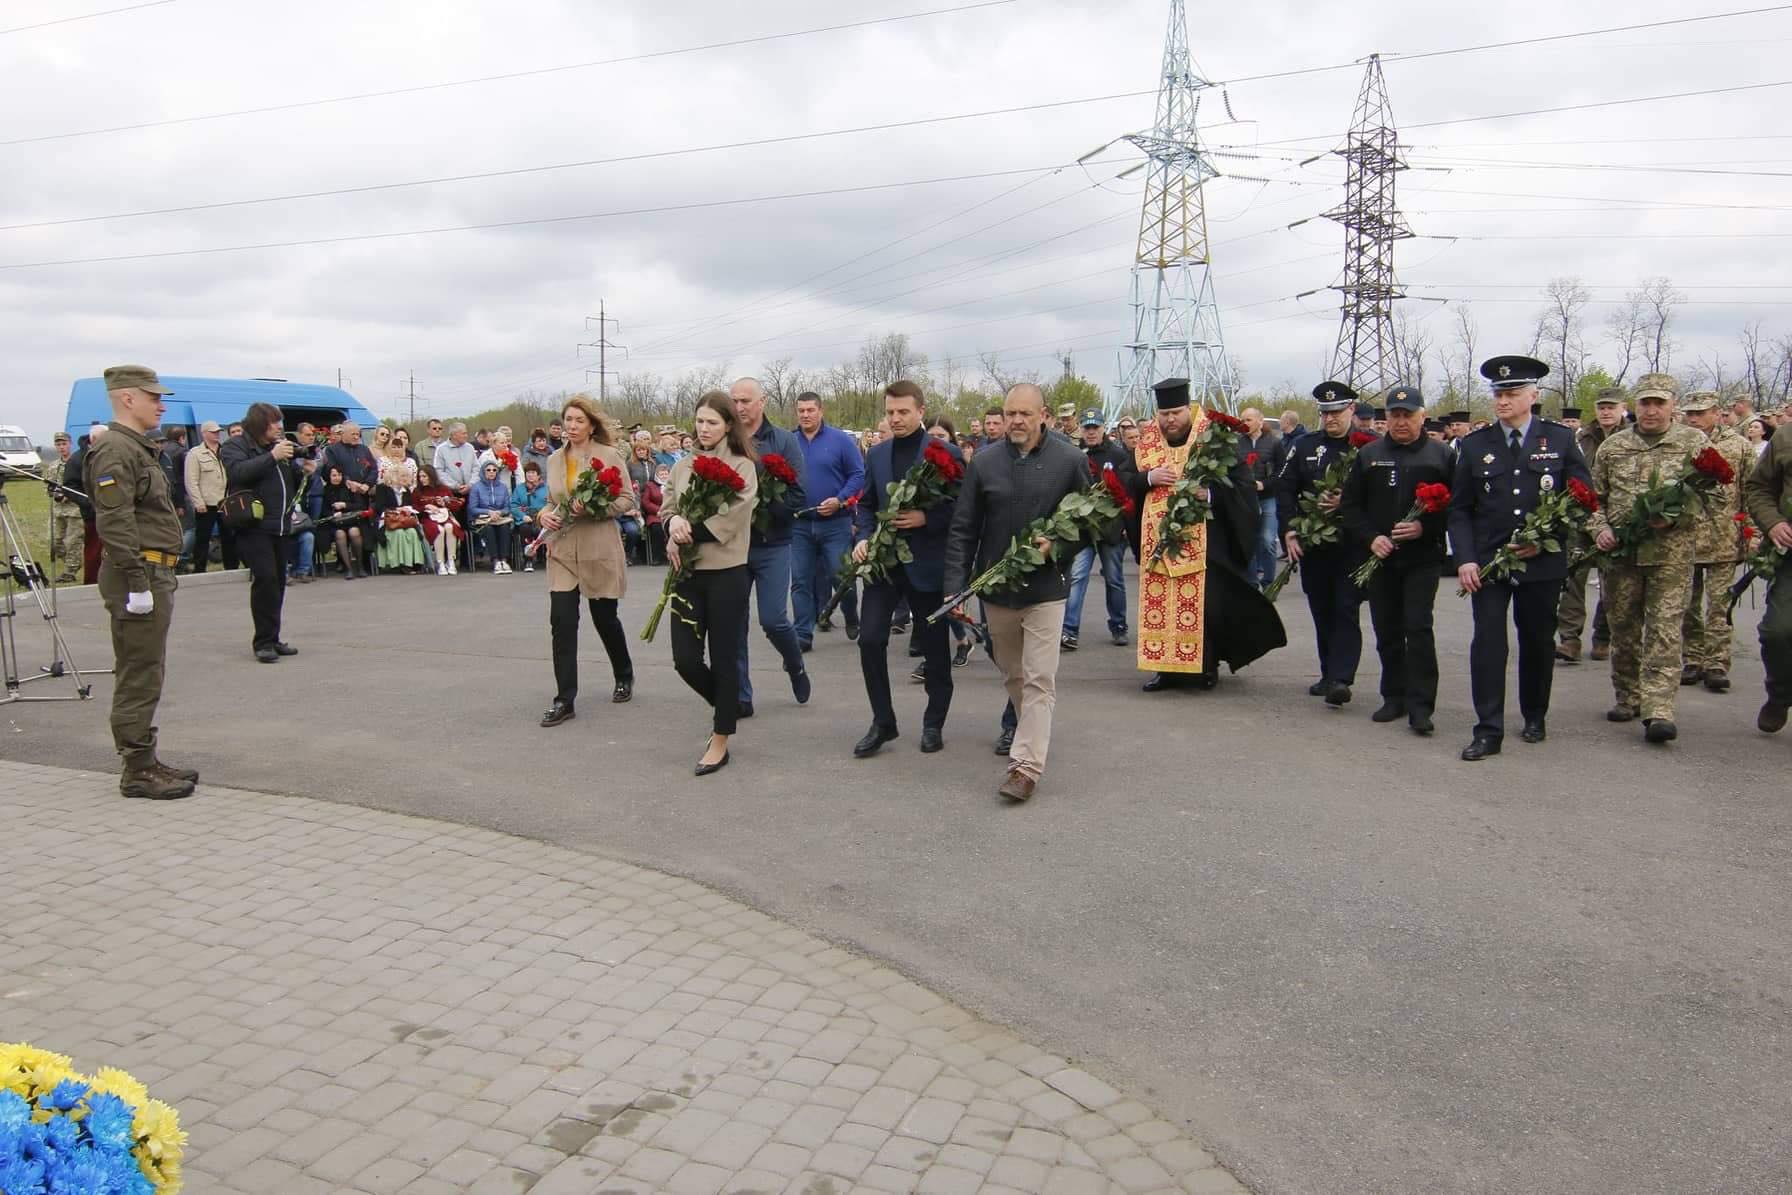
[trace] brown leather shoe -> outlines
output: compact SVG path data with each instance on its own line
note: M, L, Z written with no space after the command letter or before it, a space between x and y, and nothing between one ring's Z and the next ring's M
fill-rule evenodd
M1007 800L1019 803L1028 801L1034 793L1036 782L1018 770L1011 770L1002 786L998 790L999 795Z
M1560 642L1556 649L1555 655L1557 660L1566 663L1578 663L1582 653L1582 645L1579 639L1565 639Z

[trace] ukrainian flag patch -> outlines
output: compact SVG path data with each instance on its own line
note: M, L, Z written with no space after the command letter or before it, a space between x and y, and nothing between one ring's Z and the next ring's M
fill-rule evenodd
M102 475L97 478L97 485L101 487L116 484L113 475Z

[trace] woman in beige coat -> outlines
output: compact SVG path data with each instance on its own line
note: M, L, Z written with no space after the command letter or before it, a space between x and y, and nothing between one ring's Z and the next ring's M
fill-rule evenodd
M542 727L554 727L573 718L578 687L577 647L581 594L585 599L611 662L615 683L611 701L621 703L631 700L634 676L625 633L618 616L618 604L625 591L626 559L616 517L637 511L637 501L613 427L589 398L581 395L568 399L561 414L565 443L547 461L548 504L538 517L543 530L554 534L548 545L551 643L557 694L541 720ZM592 462L621 471L625 490L602 518L593 517L578 503L567 503L572 482Z
M684 560L691 570L675 591L683 609L673 614L671 642L676 672L713 708L712 736L694 774L704 777L729 764L728 744L739 715L739 672L742 637L746 629L751 576L747 561L757 490L756 452L727 394L714 390L701 397L693 418L698 454L714 456L735 470L745 483L742 490L722 512L696 525L675 512L666 519L668 562L676 569ZM676 464L663 509L673 513L692 477L695 457L687 457Z

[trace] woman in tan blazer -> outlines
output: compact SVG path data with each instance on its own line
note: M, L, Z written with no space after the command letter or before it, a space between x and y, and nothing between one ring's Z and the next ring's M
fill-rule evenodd
M751 574L747 564L753 513L757 498L756 454L727 394L714 390L700 397L694 417L696 453L720 458L744 479L744 488L721 513L697 525L675 513L666 518L668 562L675 568L689 558L691 571L675 592L682 605L671 613L671 641L676 672L713 707L713 734L694 772L698 777L712 773L729 764L728 741L736 729L739 703L739 662L742 636L746 630ZM676 463L663 509L672 512L692 479L694 456Z
M573 718L578 687L577 644L582 594L611 662L615 684L611 701L621 703L631 700L634 676L625 633L618 616L618 604L625 591L626 561L616 517L637 511L637 497L628 481L624 458L616 442L616 430L590 399L580 394L568 400L560 414L565 443L547 461L548 503L538 518L543 529L555 533L547 546L552 653L557 693L541 720L542 727L554 727ZM601 467L614 467L623 473L624 491L602 519L592 516L577 502L564 514L572 481L594 460Z

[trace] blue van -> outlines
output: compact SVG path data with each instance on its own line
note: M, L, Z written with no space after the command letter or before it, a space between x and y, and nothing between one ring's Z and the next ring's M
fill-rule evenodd
M161 375L160 381L174 392L167 399L163 426L186 426L189 446L199 444L199 425L214 420L226 429L241 419L252 402L269 402L281 407L287 432L292 433L301 421L326 426L353 420L365 428L379 424L379 419L347 392L336 387L289 382L279 379L226 379ZM64 427L76 442L94 424L111 420L111 408L102 377L77 379L72 388Z

